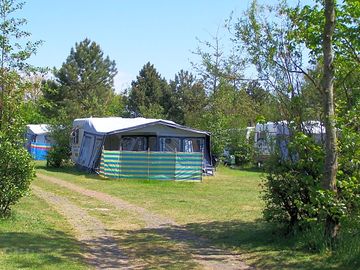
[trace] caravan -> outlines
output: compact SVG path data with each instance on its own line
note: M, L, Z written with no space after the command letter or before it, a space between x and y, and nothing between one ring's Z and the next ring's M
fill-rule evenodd
M74 163L83 168L89 170L99 170L102 150L123 151L181 152L185 152L189 153L194 152L202 153L203 159L203 170L209 174L213 174L213 166L211 158L210 145L210 136L209 132L197 130L183 126L171 121L159 119L133 118L110 117L108 118L89 118L75 119L73 123L72 138L71 149L72 153L71 157Z
M53 144L53 141L49 135L50 131L49 125L43 124L30 124L26 126L27 130L26 131L26 142L25 147L35 160L45 160L48 152L51 148Z
M258 123L255 127L254 140L254 147L257 154L256 163L261 164L267 159L268 159L275 149L276 146L280 152L282 157L288 157L288 150L287 146L289 137L291 133L288 122L286 121L280 121L278 122L269 122L262 124ZM322 143L324 140L325 129L321 122L317 121L308 121L302 123L303 130L309 135L314 138L315 142Z

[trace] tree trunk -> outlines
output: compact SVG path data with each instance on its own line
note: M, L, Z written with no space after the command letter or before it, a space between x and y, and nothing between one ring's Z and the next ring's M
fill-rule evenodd
M334 56L333 55L332 42L335 25L335 0L325 0L324 13L325 11L325 23L323 35L323 54L324 58L323 75L322 85L324 98L325 128L326 133L325 138L325 159L324 170L323 187L324 189L336 192L336 177L338 165L337 158L337 139L335 123L335 114L333 88L334 73L333 60ZM335 239L339 228L339 220L333 217L329 214L326 219L325 232L330 239Z

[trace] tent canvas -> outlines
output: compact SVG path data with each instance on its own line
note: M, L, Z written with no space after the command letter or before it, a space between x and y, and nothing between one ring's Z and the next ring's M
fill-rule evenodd
M133 118L110 117L108 118L89 118L75 119L73 123L72 142L72 160L79 166L89 170L99 170L101 153L102 149L116 151L122 150L129 151L149 151L172 152L202 152L203 156L204 170L212 170L210 146L210 135L208 132L194 129L180 125L172 121L159 119Z

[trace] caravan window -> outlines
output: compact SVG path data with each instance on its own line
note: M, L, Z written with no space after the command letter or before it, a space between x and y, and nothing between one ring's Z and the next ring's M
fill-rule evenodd
M147 148L146 137L122 137L121 142L121 149L125 151L146 151Z
M181 147L180 140L179 138L160 138L160 151L167 152L172 152L181 151Z
M201 138L188 138L184 139L184 152L204 152L204 140Z
M73 140L73 144L79 144L79 129L77 128L73 130L72 134Z

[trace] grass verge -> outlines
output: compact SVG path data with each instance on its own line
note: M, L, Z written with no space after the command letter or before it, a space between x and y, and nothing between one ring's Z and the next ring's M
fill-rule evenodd
M13 209L12 216L7 219L0 219L0 269L4 269L8 270L13 269L62 269L71 270L90 269L80 257L81 251L81 245L73 238L71 229L66 221L45 203L33 195L29 195L21 200Z

